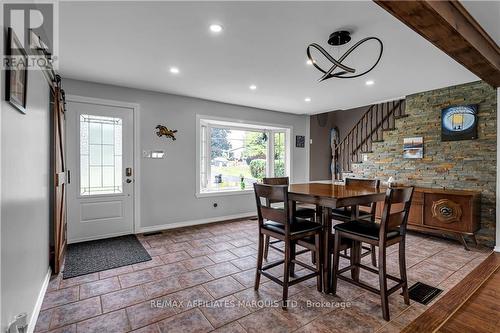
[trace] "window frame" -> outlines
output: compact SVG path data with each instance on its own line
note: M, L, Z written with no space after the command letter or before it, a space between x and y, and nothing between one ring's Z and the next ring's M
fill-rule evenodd
M274 158L270 158L274 155L274 132L285 132L285 167L286 173L291 179L292 171L292 160L293 151L291 141L293 126L234 119L220 117L208 116L196 114L196 154L195 158L196 164L196 183L195 196L199 198L204 197L239 195L249 194L253 193L253 188L248 188L241 190L203 191L201 186L202 176L202 158L201 154L203 149L205 156L205 165L206 181L208 181L211 165L210 166L211 146L208 139L212 127L248 131L254 130L258 132L266 132L268 136L267 152L266 156L268 161L266 164L266 177L271 177L274 172ZM203 148L202 136L202 126L205 126L206 140Z
M121 192L107 193L93 193L85 194L81 192L82 186L82 179L81 177L82 173L81 134L81 120L82 116L97 117L107 118L120 119L122 128L121 147L121 154L122 172L121 177L123 180L123 145L124 139L123 132L123 128L125 121L125 117L118 115L105 115L107 116L85 113L78 113L77 118L78 122L77 127L77 159L78 163L77 170L77 199L85 199L107 197L119 197L126 196L125 189L122 182L121 187ZM88 149L88 159L90 163L90 140L89 138ZM88 171L90 177L90 167ZM115 159L117 155L113 155ZM90 181L89 183L89 190L90 188ZM89 130L89 136L90 134L90 128ZM101 160L102 158L102 152L101 154ZM114 174L115 182L116 178Z

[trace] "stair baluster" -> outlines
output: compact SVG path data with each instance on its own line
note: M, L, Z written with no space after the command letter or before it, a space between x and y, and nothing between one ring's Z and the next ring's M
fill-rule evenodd
M335 148L338 161L338 165L340 173L352 172L352 163L363 163L362 154L372 152L373 148L373 142L379 142L383 140L383 132L387 130L391 130L395 129L395 119L401 118L406 116L403 107L404 100L398 100L381 103L370 106L353 128L347 134L341 142L337 144Z

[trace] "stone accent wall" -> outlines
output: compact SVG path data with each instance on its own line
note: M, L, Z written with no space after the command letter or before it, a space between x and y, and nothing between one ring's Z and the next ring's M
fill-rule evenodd
M477 235L479 241L483 244L493 246L495 238L496 145L496 115L497 109L496 90L484 82L480 81L411 95L406 98L406 113L408 117L396 120L396 130L384 132L384 141L373 145L373 153L366 154L367 161L353 166L353 176L368 178L378 178L385 182L392 175L397 183L422 187L475 190L481 191L481 229ZM465 141L441 142L441 109L448 106L460 104L478 104L478 139ZM424 138L424 159L404 159L402 155L403 138L416 136Z

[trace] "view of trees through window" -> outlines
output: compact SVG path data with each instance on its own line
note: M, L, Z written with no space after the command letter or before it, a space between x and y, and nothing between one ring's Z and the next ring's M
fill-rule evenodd
M251 188L253 183L262 180L269 172L269 176L285 176L286 172L285 159L285 152L286 148L285 139L285 132L241 130L222 128L218 128L212 127L210 131L210 172L207 184L208 190L227 190ZM268 170L268 154L270 142L269 135L272 135L274 149L273 150L273 170Z

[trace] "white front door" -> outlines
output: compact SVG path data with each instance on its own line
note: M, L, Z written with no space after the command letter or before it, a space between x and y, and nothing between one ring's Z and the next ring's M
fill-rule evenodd
M67 130L67 161L70 172L70 182L68 186L68 243L94 239L105 238L134 233L134 190L133 149L134 145L133 124L133 109L124 107L69 100L67 104L66 122Z

